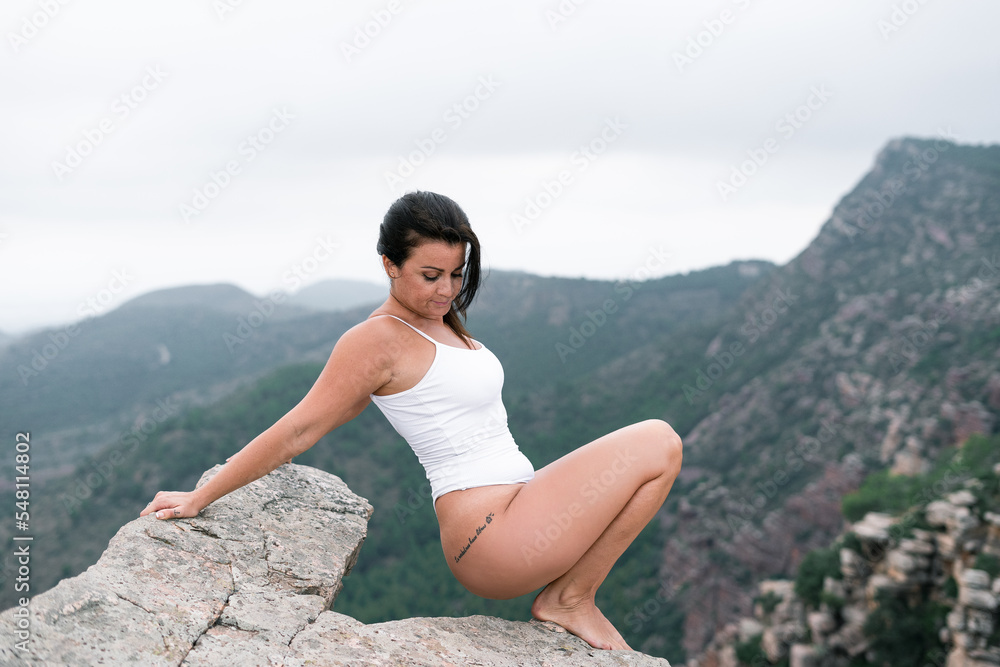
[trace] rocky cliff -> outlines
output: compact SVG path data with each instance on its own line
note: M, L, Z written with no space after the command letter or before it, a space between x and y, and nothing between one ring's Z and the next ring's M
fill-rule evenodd
M879 154L871 171L840 201L814 241L795 259L774 271L748 291L741 305L743 313L708 342L700 367L690 373L686 392L692 402L711 402L711 414L684 435L686 475L680 517L666 540L663 562L674 586L685 587L685 649L695 656L717 629L752 611L756 583L769 578L792 576L805 552L828 544L842 529L841 496L857 487L868 472L884 470L917 476L973 433L997 433L1000 413L1000 146L962 146L943 140L900 139L890 142Z
M15 607L0 614L0 661L5 665L80 665L103 664L174 665L574 665L669 665L667 661L632 652L595 650L577 638L548 624L507 621L481 615L463 618L417 618L367 625L330 609L359 553L373 508L335 476L307 467L288 463L267 476L213 503L196 518L162 522L147 516L129 522L115 535L99 562L82 573L33 598L25 608ZM205 472L201 484L218 470Z
M958 456L943 474L921 484L924 502L900 514L867 512L862 519L850 524L831 549L815 552L820 558L805 561L796 580L761 581L753 615L732 623L719 632L707 651L691 664L700 667L722 667L782 665L789 667L852 667L866 665L925 665L929 667L995 667L1000 664L1000 639L998 609L1000 598L1000 517L997 491L1000 487L1000 464L995 464L990 475L968 475L969 469Z

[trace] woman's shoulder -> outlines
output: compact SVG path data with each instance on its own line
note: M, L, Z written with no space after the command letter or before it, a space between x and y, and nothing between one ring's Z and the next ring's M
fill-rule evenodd
M345 332L338 343L355 348L384 348L385 345L398 341L400 337L400 332L405 323L399 320L403 319L380 308L374 311L364 320L356 324Z
M374 311L365 319L352 326L345 334L354 332L371 336L376 335L388 335L395 331L394 325L398 325L398 322L390 314L380 310Z

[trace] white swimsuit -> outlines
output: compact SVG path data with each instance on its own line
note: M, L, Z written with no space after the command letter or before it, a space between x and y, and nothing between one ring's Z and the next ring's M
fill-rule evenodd
M414 387L391 395L370 397L397 431L409 444L424 467L434 502L440 496L451 491L489 485L527 482L534 477L534 468L517 446L508 428L507 415L501 397L504 376L502 367L495 355L482 345L479 349L458 348L440 343L400 318L389 315L405 324L435 345L435 357L428 371Z

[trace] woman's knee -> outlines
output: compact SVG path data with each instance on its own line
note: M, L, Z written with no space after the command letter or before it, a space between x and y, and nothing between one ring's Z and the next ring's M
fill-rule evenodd
M659 419L650 419L640 423L644 430L647 445L646 449L654 460L660 473L668 475L671 479L679 473L681 467L683 455L683 444L681 438L671 426L666 421Z

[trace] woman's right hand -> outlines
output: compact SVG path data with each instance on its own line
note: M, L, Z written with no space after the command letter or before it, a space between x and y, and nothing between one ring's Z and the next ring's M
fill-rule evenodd
M157 519L189 518L197 516L203 507L198 503L194 492L172 492L159 491L152 500L140 514L140 518L154 512Z

